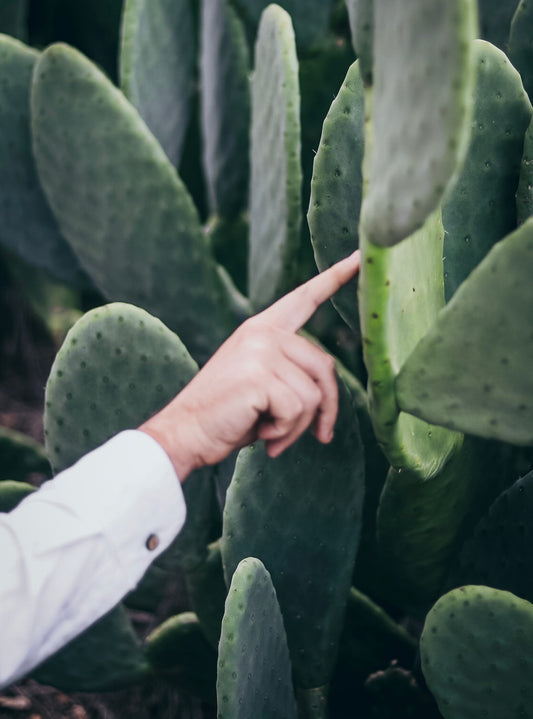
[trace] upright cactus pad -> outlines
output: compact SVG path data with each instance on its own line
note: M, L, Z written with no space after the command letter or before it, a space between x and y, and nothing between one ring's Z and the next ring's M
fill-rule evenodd
M515 483L495 500L486 516L478 523L472 536L466 541L457 557L449 575L447 586L454 587L466 584L481 584L508 591L528 601L533 601L533 575L529 548L533 539L533 529L529 520L533 505L533 471Z
M439 212L431 216L422 229L394 248L381 248L369 242L365 236L361 235L362 265L359 283L359 300L364 352L369 376L369 390L371 401L371 413L377 438L393 467L410 471L424 479L436 474L462 442L460 436L426 424L399 411L394 388L395 378L404 362L420 340L432 326L444 302L442 259L443 230Z
M307 217L317 266L322 271L355 250L359 244L358 230L360 205L362 196L362 163L364 144L364 96L362 82L359 72L359 63L355 62L350 68L341 89L334 101L324 122L319 148L314 161L310 203ZM358 329L359 323L357 308L357 279L340 289L332 301L345 321L354 329Z
M301 50L311 49L322 41L328 26L334 0L280 0L279 5L283 7L291 17L295 29L296 39ZM254 25L258 25L262 13L269 4L269 0L238 0L246 15Z
M444 719L498 719L509 718L532 719L533 707L530 700L533 665L533 605L509 593L483 586L466 586L452 591L441 598L427 616L420 644L422 668L428 686L435 697Z
M529 220L516 231L495 245L487 256L462 285L448 305L441 311L434 326L417 346L405 363L396 381L396 393L399 405L402 409L426 420L483 437L499 439L517 444L533 444L533 378L529 369L529 356L533 348L533 286L530 280L533 270L533 218Z
M508 46L508 52L510 60L520 73L526 91L531 99L533 96L533 42L532 38L533 20L533 5L530 0L521 0L513 17Z
M126 96L137 109L173 164L178 165L189 119L189 104L195 81L196 49L194 25L190 0L126 0L122 20L120 64L121 86Z
M511 22L520 0L478 0L479 12L480 33L482 38L497 46L503 51L507 51Z
M374 44L372 128L374 138L368 160L368 187L362 209L362 228L370 242L384 246L395 245L422 226L429 214L437 208L466 151L472 107L471 95L475 69L472 53L472 44L476 31L476 0L431 0L421 3L414 0L398 0L391 4L388 0L374 0Z
M109 300L124 300L143 307L177 330L195 357L204 362L233 328L227 293L219 277L192 200L168 159L135 110L95 66L74 49L63 45L53 45L44 52L36 67L32 92L32 129L38 172L46 194L62 230L97 287Z
M353 46L359 60L359 67L363 81L366 86L372 85L373 79L372 75L373 69L373 4L374 0L345 0L348 12L350 26Z
M446 231L444 246L444 274L446 298L450 298L461 283L483 258L494 244L517 227L515 197L518 184L525 132L531 119L532 109L518 73L512 66L504 53L485 41L475 41L474 48L477 70L471 137L465 163L451 194L443 208L443 223Z
M277 717L281 719L296 719L297 713L291 678L291 667L283 620L270 575L260 560L250 557L242 560L233 574L226 604L219 647L218 674L217 681L218 719L249 719L253 717Z
M238 16L227 0L203 0L201 13L201 103L204 150L203 158L209 196L211 212L232 221L247 206L249 178L249 133L250 111L249 61L245 31Z
M222 542L222 557L228 584L238 563L250 553L269 567L283 614L297 686L307 689L322 687L329 682L333 670L360 532L364 485L364 456L354 409L343 385L339 383L340 407L334 438L330 445L322 445L308 432L278 458L270 459L261 443L241 451L226 502Z
M0 427L0 478L8 478L18 481L25 480L30 473L36 472L51 476L50 464L45 449L40 443L21 433L6 427Z
M300 105L297 56L290 16L277 5L270 5L263 14L256 43L255 68L252 80L252 115L251 148L249 294L254 306L259 308L265 306L289 289L294 279L296 252L300 237L301 210L300 123Z
M525 135L523 152L516 200L517 206L517 218L519 223L525 222L533 213L533 119L529 125Z
M89 284L67 241L61 235L56 221L47 203L39 182L31 149L30 120L30 89L32 74L40 53L7 36L0 35L0 160L2 167L0 178L0 220L2 228L0 242L28 262L45 269L59 279L72 284Z

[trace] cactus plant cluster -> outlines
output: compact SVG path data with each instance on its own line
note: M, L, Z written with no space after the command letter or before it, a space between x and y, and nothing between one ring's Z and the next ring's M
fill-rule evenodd
M184 485L189 517L184 530L118 607L36 670L35 677L65 689L104 690L125 686L157 673L214 703L220 717L365 717L402 691L444 718L529 716L532 617L528 515L533 461L533 387L528 363L533 337L532 102L531 2L345 0L339 3L286 0L278 5L256 0L125 0L120 33L119 87L79 50L58 42L38 51L7 35L0 36L0 154L5 171L0 180L1 243L12 252L74 286L95 288L107 304L91 308L70 330L54 362L46 390L45 429L47 455L56 473L122 429L137 426L178 392L239 322L307 276L310 248L320 271L360 246L362 273L332 300L352 341L337 364L340 403L334 441L323 447L309 433L274 461L259 442L219 466L196 471ZM177 572L185 577L192 611L166 619L146 638L135 636L127 608L156 611ZM1 468L0 500L7 511L31 489L12 462ZM194 122L202 129L195 169L205 177L206 205L187 181L188 139ZM27 467L42 466L42 451L3 435ZM328 334L319 320L311 329L324 342ZM329 89L328 109L315 76Z

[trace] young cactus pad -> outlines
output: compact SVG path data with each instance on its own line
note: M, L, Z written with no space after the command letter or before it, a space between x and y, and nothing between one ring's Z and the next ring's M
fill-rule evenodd
M533 20L533 5L530 0L521 0L517 8L512 21L508 47L508 54L511 61L520 73L526 91L530 97L533 97L533 44L532 40Z
M436 474L461 443L461 436L427 424L399 411L394 388L394 380L399 370L418 342L430 329L444 303L442 257L443 230L439 212L435 212L422 228L409 238L393 248L384 248L373 245L361 234L362 263L359 285L359 301L364 353L369 376L369 389L371 400L371 413L377 438L393 467L408 470L425 479Z
M41 183L62 231L96 286L109 300L124 300L145 308L178 332L196 358L204 362L233 328L228 294L220 279L196 210L188 193L170 162L135 110L125 98L89 60L72 48L61 44L50 46L42 55L35 68L31 100L34 149Z
M263 13L256 42L255 67L252 82L251 174L250 199L250 224L249 293L253 305L258 308L265 306L289 289L295 272L294 262L300 238L301 207L300 124L300 102L297 59L291 17L277 5L270 5Z
M218 719L249 719L253 717L277 717L281 719L296 719L297 713L291 678L291 667L283 620L270 575L258 558L248 557L240 562L233 575L226 603L219 649L218 674L217 681Z
M360 205L362 196L362 163L364 144L364 92L359 70L359 62L355 62L349 69L343 84L329 111L324 123L319 148L314 161L310 203L307 217L317 266L322 271L357 249L359 242L358 230ZM333 297L333 303L343 318L354 330L358 332L359 322L357 308L357 280L353 279Z
M444 275L446 299L450 298L461 283L482 259L494 244L517 227L515 196L519 177L525 133L531 119L532 109L530 101L523 88L519 74L512 66L504 53L486 41L474 41L474 51L477 67L477 80L475 88L471 138L463 168L443 209L443 224L446 232L444 246Z
M498 439L516 444L533 444L533 380L529 360L533 347L533 219L529 219L520 228L496 245L458 290L450 302L440 313L433 327L417 346L405 363L396 381L396 394L399 405L402 409L426 420L483 437Z
M249 135L250 113L249 56L244 28L238 16L227 0L203 0L201 11L201 111L204 148L203 158L211 212L231 221L247 206L249 175Z
M372 111L373 141L368 160L368 186L362 208L362 229L370 242L384 246L395 245L422 226L429 214L437 208L465 153L469 134L472 105L471 98L475 67L472 54L472 42L476 34L476 0L427 0L423 3L413 0L374 0L374 27L373 104Z
M189 119L189 107L195 79L196 61L196 39L191 4L189 0L126 0L122 18L120 64L121 87L125 95L137 109L173 164L178 165Z
M373 0L345 0L348 12L353 47L359 60L359 66L362 78L366 87L372 85L373 55Z
M7 36L0 34L0 160L2 167L0 178L0 219L2 227L0 242L28 262L45 269L60 280L72 284L89 284L87 279L66 240L61 236L57 223L48 206L39 183L31 148L29 96L32 74L40 53Z
M269 567L283 614L294 671L296 685L305 689L324 687L331 679L360 534L364 487L364 456L356 414L346 389L339 381L339 414L332 442L324 446L308 432L276 459L269 458L261 442L241 451L227 496L222 539L222 555L227 584L239 562L251 553Z
M427 616L420 644L422 668L428 686L435 697L443 719L532 719L533 707L530 700L533 665L533 605L509 593L483 586L467 586L456 589L441 598Z

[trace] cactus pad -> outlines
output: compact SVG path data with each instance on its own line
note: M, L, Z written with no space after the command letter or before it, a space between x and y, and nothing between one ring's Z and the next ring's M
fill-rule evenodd
M282 719L296 719L297 713L291 681L291 668L282 616L270 575L260 560L250 557L242 560L234 572L226 603L219 649L217 686L218 714L219 719L248 719L252 717L278 717Z
M420 644L422 668L427 683L437 702L443 719L498 719L516 717L527 719L533 718L533 707L530 701L533 658L531 647L533 640L533 605L509 593L483 586L466 586L452 591L441 598L427 616Z
M322 271L357 249L359 242L358 232L359 212L362 194L362 173L361 168L363 153L364 94L357 61L350 67L342 87L334 101L324 122L319 148L314 161L310 203L307 217L317 266ZM345 321L357 332L359 324L357 306L357 279L340 289L333 299L333 303Z
M51 473L50 464L44 447L33 439L21 433L6 427L0 427L0 477L9 478L19 481L24 480L33 472L42 473L49 477Z
M471 138L464 166L448 200L443 208L443 223L446 231L444 246L444 274L446 299L450 298L460 284L483 258L494 244L517 227L515 197L519 176L525 132L531 119L532 111L531 104L523 88L520 76L512 66L504 53L485 41L475 41L474 50L478 70L475 91Z
M10 480L2 480L0 483L0 512L5 513L9 512L17 506L21 500L30 494L35 491L35 487L25 482Z
M510 29L513 16L516 11L519 0L478 0L480 32L482 38L497 46L503 51L507 51Z
M533 213L533 120L529 126L526 132L523 151L517 195L517 216L519 223L525 222Z
M55 359L47 385L45 399L45 439L55 471L62 470L121 430L135 428L170 401L196 373L197 366L179 339L158 320L138 308L120 302L91 310L72 328ZM214 500L209 467L194 471L183 486L186 503L190 510L185 525L177 538L155 564L162 567L179 564L185 568L196 566L206 554Z
M359 69L365 86L372 86L373 54L373 0L345 0L348 12L352 41L353 46L359 60Z
M194 205L170 162L135 110L95 66L74 49L63 45L52 45L44 52L36 66L32 91L33 138L39 176L62 231L76 251L80 261L102 293L110 300L124 300L145 308L177 331L197 358L204 361L233 328L226 291L220 280Z
M523 82L524 88L530 97L533 97L533 43L532 39L533 19L533 3L529 0L520 0L520 1L512 21L508 49L508 54L511 61L520 73Z
M308 689L321 687L328 683L332 672L360 533L364 486L364 458L355 411L343 385L339 384L339 415L333 441L328 445L321 444L308 432L276 459L269 459L261 442L241 451L226 499L221 553L228 584L236 565L249 554L256 556L268 567L274 582L284 619L297 686Z
M359 282L359 302L365 360L369 376L369 391L371 399L371 414L377 439L393 467L413 472L424 479L437 473L461 442L461 438L440 428L430 426L399 412L394 389L394 380L401 366L419 341L432 326L444 302L442 260L443 229L439 213L434 213L419 231L394 248L381 248L369 242L365 236L361 235L362 264Z
M236 13L227 0L204 0L202 4L201 93L202 124L204 144L204 166L210 202L211 212L219 215L225 219L232 220L247 204L249 178L249 135L250 113L249 61L248 50L244 28Z
M265 306L289 289L294 279L296 255L300 237L301 211L300 120L300 102L298 76L298 63L291 20L288 14L277 5L270 5L263 14L256 43L255 66L252 83L251 176L250 219L249 292L253 305L258 308Z
M286 10L290 16L295 29L296 39L300 48L309 49L321 42L327 29L332 9L333 0L281 0L278 4ZM269 4L270 0L239 0L239 4L243 7L245 13L254 25L258 25L262 13Z
M88 281L66 240L61 236L57 223L47 203L39 182L31 149L29 96L32 74L39 55L36 51L9 37L0 35L0 160L3 169L0 178L0 218L2 226L1 243L28 262L43 268L64 282L87 285Z
M533 601L533 576L530 563L531 557L529 549L533 540L533 529L529 520L533 506L533 472L530 473L516 482L495 500L488 513L478 524L472 536L464 544L449 575L447 587L454 587L466 584L481 584L508 591L528 601Z
M472 107L471 97L475 68L472 55L472 43L476 30L476 4L474 0L427 1L422 4L413 0L396 1L392 4L387 0L374 0L374 51L372 124L374 139L368 160L369 184L362 207L361 225L370 242L384 246L395 245L422 226L429 214L437 208L466 151Z
M533 219L529 219L520 228L496 245L461 286L450 302L440 313L433 327L417 346L405 363L396 381L396 396L402 409L426 420L483 437L499 439L517 444L533 444L533 380L529 367L529 356L533 348L533 287L530 279L533 272Z
M123 11L120 63L121 86L126 96L137 109L173 164L178 165L189 118L189 102L195 81L196 45L191 5L189 0L126 0Z
M140 645L127 614L123 606L118 606L77 637L33 671L31 676L43 684L50 684L64 691L100 691L117 690L138 683L148 676L149 668Z

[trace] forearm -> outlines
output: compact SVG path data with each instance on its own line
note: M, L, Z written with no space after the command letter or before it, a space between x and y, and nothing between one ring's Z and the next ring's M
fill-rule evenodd
M9 515L0 515L0 573L0 619L2 626L2 650L0 654L0 685L8 684L29 671L112 608L137 584L151 562L165 549L180 530L185 518L185 507L180 486L168 457L151 438L139 432L125 432L91 453L26 499Z

